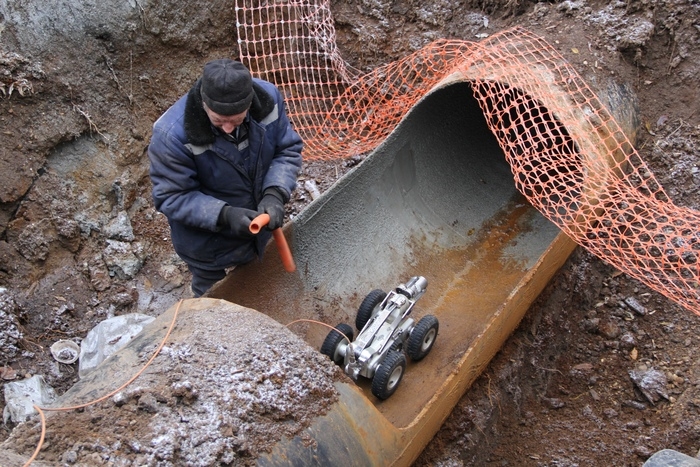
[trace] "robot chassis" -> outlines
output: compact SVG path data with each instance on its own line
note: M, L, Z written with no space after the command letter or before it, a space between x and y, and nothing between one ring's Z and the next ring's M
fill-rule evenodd
M356 328L360 331L355 341L353 329L350 325L343 323L338 325L328 334L321 347L321 353L328 356L337 364L355 381L362 377L372 380L371 390L373 395L382 400L389 398L396 390L405 372L407 362L406 355L414 362L420 361L430 352L437 336L439 325L438 319L432 315L426 315L416 323L410 316L416 301L423 296L427 287L427 279L421 276L414 276L407 282L398 286L387 294L380 289L372 290L363 300L358 310L355 323Z

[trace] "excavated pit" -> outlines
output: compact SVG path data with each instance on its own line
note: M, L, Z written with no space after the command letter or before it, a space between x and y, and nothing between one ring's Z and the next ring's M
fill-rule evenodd
M437 88L417 105L388 139L365 161L304 210L285 229L299 269L292 275L283 270L272 244L263 261L239 268L207 295L260 311L284 325L300 318L313 319L332 325L342 322L352 323L362 297L374 288L388 289L416 274L429 278L428 290L415 309L416 318L429 313L439 316L441 329L434 349L424 361L410 366L396 394L382 404L371 396L367 384L337 383L341 401L310 424L302 436L281 441L258 461L266 465L293 459L309 464L339 463L351 451L359 463L408 465L419 454L458 400L517 325L524 312L574 247L557 229L529 205L514 187L511 171L487 126L471 91L472 82L456 80ZM151 90L175 84L185 88L199 70L195 64L158 77L146 74L147 66L131 78L150 94L151 102L135 101L148 109L134 119L133 129L93 127L100 114L80 114L92 101L76 99L59 120L70 124L50 134L45 145L67 141L66 152L74 152L81 140L89 139L106 158L105 165L135 166L133 178L126 186L126 208L133 207L137 192L135 180L145 181L143 160L137 162L148 126L172 98ZM166 44L187 43L186 31L175 31L156 20L139 16L140 9L133 6L118 11L108 23L85 29L98 45L90 43L101 66L107 98L122 102L113 109L119 115L130 114L127 104L133 98L124 73L120 81L100 48L122 47L114 32L123 26L130 31L139 30L140 21ZM296 323L289 326L316 350L329 330L317 324ZM8 186L2 202L14 203L30 176L16 178L17 187ZM111 153L118 137L133 146ZM103 132L114 139L105 138L109 151L94 142ZM18 45L27 45L30 27L18 35ZM90 7L87 23L98 23L99 12ZM123 202L114 193L100 194L114 205ZM80 36L85 30L68 28L61 40L70 35ZM122 50L121 70L130 69L126 62L130 54ZM135 57L149 47L144 42L137 44ZM49 170L62 167L57 160L45 165ZM60 70L69 60L58 60L53 65ZM111 186L112 180L102 180L100 185ZM54 159L62 157L61 150L55 150ZM17 112L32 112L29 106ZM31 171L43 166L40 160ZM95 181L77 180L82 185Z

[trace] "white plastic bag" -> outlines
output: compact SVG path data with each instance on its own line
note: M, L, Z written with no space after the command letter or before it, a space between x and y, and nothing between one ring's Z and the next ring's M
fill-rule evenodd
M79 376L83 377L108 357L122 348L132 339L142 331L143 327L156 318L143 314L133 313L110 318L101 322L91 330L81 342L79 362Z

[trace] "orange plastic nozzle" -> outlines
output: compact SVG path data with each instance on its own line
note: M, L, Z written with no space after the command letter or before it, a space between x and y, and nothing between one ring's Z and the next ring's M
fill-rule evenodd
M289 272L294 272L296 269L292 254L281 228L276 228L272 233L285 270ZM265 213L258 216L252 220L249 229L254 234L258 234L264 226L268 225L270 218L268 214Z
M259 215L252 220L249 228L252 234L258 234L262 228L268 224L270 220L270 216L266 213L264 213Z

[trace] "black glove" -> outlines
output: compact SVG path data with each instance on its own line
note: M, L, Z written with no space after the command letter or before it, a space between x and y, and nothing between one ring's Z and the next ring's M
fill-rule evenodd
M227 205L222 208L220 213L218 222L220 226L229 228L236 236L247 238L254 236L250 231L250 225L252 220L257 216L257 212L249 209L237 207L232 207Z
M264 195L258 206L258 214L266 213L270 216L270 220L267 226L271 231L281 227L283 223L285 211L284 208L284 200L282 195L276 188L269 188L265 190Z

